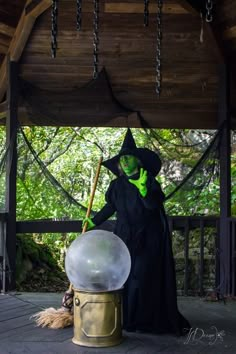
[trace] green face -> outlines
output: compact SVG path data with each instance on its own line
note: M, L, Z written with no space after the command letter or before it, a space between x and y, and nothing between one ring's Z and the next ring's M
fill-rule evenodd
M138 160L135 156L131 155L123 155L125 156L121 156L119 161L120 163L120 165L124 173L128 176L130 176L137 172L138 172Z

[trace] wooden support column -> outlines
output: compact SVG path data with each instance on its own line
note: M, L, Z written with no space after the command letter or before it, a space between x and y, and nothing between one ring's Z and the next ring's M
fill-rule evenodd
M230 294L230 242L229 221L228 219L231 215L231 170L230 166L231 160L231 143L230 120L229 103L230 105L230 69L226 62L220 66L219 111L219 124L224 123L220 152L220 240L219 244L220 248L219 252L220 262L220 280L219 278L220 291L222 295L226 295Z
M7 285L7 290L11 290L15 289L16 258L16 184L17 162L16 137L17 135L17 122L18 100L18 63L8 60L8 65L7 76L8 80L7 91L7 96L8 106L6 124L6 142L8 149L6 169L6 210L8 214L6 226L6 245L10 268L10 281L7 280L6 287Z

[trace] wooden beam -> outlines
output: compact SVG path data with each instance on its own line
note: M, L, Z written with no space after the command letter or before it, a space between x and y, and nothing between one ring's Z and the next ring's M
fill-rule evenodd
M16 232L20 234L21 232L22 234L29 233L55 233L74 232L79 233L77 232L81 231L82 226L82 222L78 220L64 221L41 220L40 220L36 220L38 221L18 221L16 224Z
M229 68L226 64L222 64L220 68L219 106L219 116L218 120L220 126L223 122L225 124L223 129L220 147L220 156L219 160L220 164L220 255L219 253L220 261L220 281L219 292L223 295L230 295L230 247L230 237L228 219L231 215L231 174L230 170L231 160L231 144L230 121L230 114L229 110L230 104L230 72Z
M0 70L0 100L1 102L3 98L6 91L7 83L7 72L6 74L7 66L7 58L6 55L2 63Z
M178 2L183 8L184 9L189 13L190 13L195 16L199 16L199 12L191 5L190 4L187 0L178 0Z
M27 15L25 9L23 12L19 21L7 53L9 56L10 60L17 62L20 58L30 35L36 19L40 15L51 6L51 0L42 0L40 1L33 1L34 5L30 10L28 9ZM7 72L7 62L5 58L1 65L0 74L0 101L2 100L6 91L7 85L6 70ZM28 1L26 5L26 8L32 3Z
M7 99L8 97L9 106L7 111L6 130L6 144L9 149L8 151L6 163L6 196L5 209L8 214L6 224L6 245L10 268L10 280L7 286L8 290L12 290L15 289L16 261L16 186L17 164L17 150L16 145L17 137L16 139L18 103L18 64L8 60L7 70L8 82Z
M81 232L82 228L82 221L78 220L58 221L54 221L45 219L47 220L24 221L20 221L16 222L16 228L17 234L36 233L63 233L70 232L77 233ZM96 229L100 229L109 231L113 231L115 222L113 220L109 220L96 227Z
M10 57L10 59L14 61L18 61L23 51L31 32L36 19L39 16L46 10L51 6L51 0L42 0L37 2L37 5L34 6L31 11L28 11L27 15L25 11L24 10L17 27L14 36L14 37L10 45L9 51ZM28 6L32 3L30 3L26 6Z
M7 114L7 102L5 101L1 103L0 104L0 120L6 118Z
M116 3L112 2L111 3L107 2L104 5L104 12L107 13L143 13L144 9L144 5L141 3L136 3L120 2ZM163 7L163 13L170 14L185 14L189 12L181 6L177 4L165 4L164 2ZM150 3L149 6L149 13L153 13L156 14L157 12L157 5L154 3Z
M28 4L27 4L25 8L25 13L27 17L29 15L36 18L44 12L51 6L52 2L51 0L33 0Z
M0 33L5 35L9 37L13 37L13 36L15 32L15 28L10 26L3 23L0 23Z
M11 42L11 38L3 34L0 34L0 44L8 48Z

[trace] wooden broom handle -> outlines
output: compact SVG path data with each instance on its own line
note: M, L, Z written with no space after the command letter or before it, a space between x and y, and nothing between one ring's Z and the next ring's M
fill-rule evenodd
M95 177L92 190L90 197L90 199L86 214L86 218L90 216L91 211L93 202L96 189L99 176L102 162L103 161L103 157L101 156L99 160L99 161ZM87 229L87 223L88 225L87 221L84 225L82 232L83 233L85 233Z
M101 156L99 160L99 161L95 177L92 190L90 197L90 199L86 214L86 217L89 217L91 212L93 202L96 189L99 176L102 162L103 161L103 157ZM86 222L83 228L82 233L85 233L87 228L87 224L89 224ZM73 287L72 283L70 283L68 291L71 292L73 291Z

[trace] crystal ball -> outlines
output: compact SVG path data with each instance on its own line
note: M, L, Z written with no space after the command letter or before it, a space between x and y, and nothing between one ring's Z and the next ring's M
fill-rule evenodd
M84 233L76 238L71 244L67 251L65 262L65 267L66 273L70 281L76 289L90 291L110 291L119 289L123 286L129 275L131 266L131 258L127 247L123 241L117 236L114 233L103 230L93 230Z

